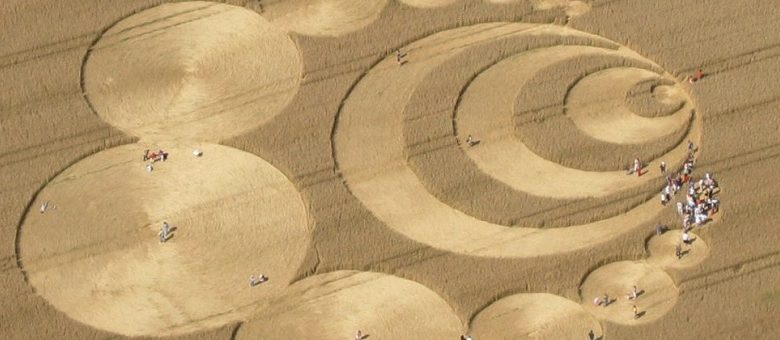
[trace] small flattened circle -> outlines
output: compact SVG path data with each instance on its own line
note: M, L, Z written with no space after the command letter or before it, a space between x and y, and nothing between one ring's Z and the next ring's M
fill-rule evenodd
M689 233L691 242L688 246L682 242L682 232L679 230L672 230L660 235L654 236L648 241L647 248L650 254L648 262L666 269L673 268L684 268L693 266L702 262L708 255L709 251L708 246L703 239L692 233ZM680 258L677 257L675 248L679 245L681 250Z
M585 338L589 331L593 331L595 335L603 334L599 323L577 303L559 296L545 293L538 294L516 294L501 299L493 303L476 315L471 326L471 334L476 339L572 339Z
M679 293L678 289L670 276L659 267L643 262L624 261L612 263L597 269L586 277L580 288L583 307L599 319L627 325L634 325L642 323L647 323L660 318L670 310L676 303ZM603 298L605 294L609 297L611 302L606 306L593 303L596 297ZM638 297L632 300L627 297L633 291L633 286L637 287ZM634 314L633 306L637 306L637 315Z

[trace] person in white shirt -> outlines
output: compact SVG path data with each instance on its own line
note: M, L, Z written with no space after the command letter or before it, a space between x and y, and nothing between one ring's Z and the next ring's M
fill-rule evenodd
M684 232L682 235L682 242L687 245L691 245L692 241L690 234L688 232Z

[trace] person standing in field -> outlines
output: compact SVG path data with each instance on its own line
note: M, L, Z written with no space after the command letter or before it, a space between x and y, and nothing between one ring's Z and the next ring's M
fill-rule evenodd
M692 84L698 81L704 77L705 75L702 69L698 69L696 73L694 75L690 76L687 77L690 84Z
M407 55L401 52L399 48L395 53L396 55L396 60L399 65L399 66L403 66L406 62L407 61L403 58Z
M169 224L168 223L164 221L160 233L160 243L164 243L168 240L170 233L171 229Z
M635 158L633 166L634 170L634 172L638 175L636 176L641 176L642 166L642 164L639 158Z
M638 298L638 294L637 287L634 285L632 289L627 295L627 299L630 300L635 300Z

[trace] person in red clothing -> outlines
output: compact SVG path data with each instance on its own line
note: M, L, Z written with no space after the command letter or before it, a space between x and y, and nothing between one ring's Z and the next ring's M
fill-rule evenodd
M642 170L643 166L642 163L639 158L635 158L633 166L633 169L637 176L641 176L642 174Z
M698 69L696 73L692 76L688 76L688 81L691 85L692 84L704 77L704 75L705 75L701 69Z

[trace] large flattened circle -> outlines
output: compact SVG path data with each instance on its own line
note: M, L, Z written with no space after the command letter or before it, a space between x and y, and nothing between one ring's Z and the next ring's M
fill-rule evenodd
M380 273L345 271L338 271L307 278L291 286L287 295L274 301L272 306L257 313L253 320L243 323L235 339L331 339L336 340L353 338L359 329L366 339L456 339L462 329L462 324L447 303L435 293L418 283L397 277Z
M283 174L261 159L248 153L217 145L202 145L203 157L193 157L191 148L168 147L169 159L165 162L157 162L152 172L147 172L141 159L143 145L134 144L103 151L74 165L55 178L41 191L21 226L18 252L31 285L55 307L75 319L91 326L129 336L160 336L184 333L218 326L244 317L259 303L282 293L294 276L303 259L308 241L308 228L306 211L299 193ZM249 288L248 277L259 272L269 276L270 280L259 287ZM175 228L168 242L160 243L158 234L164 220ZM41 214L36 208L49 201L47 212Z
M172 4L164 4L139 13L120 21L104 33L90 50L84 66L83 77L85 96L100 117L110 124L139 137L149 139L186 138L195 140L216 141L234 136L258 126L278 114L294 96L299 86L302 65L297 47L285 32L277 28L255 12L240 7L206 2L184 2Z
M590 330L596 334L602 334L600 324L577 303L559 296L544 293L536 294L516 294L501 299L493 303L476 315L471 325L471 333L475 339L571 339L584 338Z

